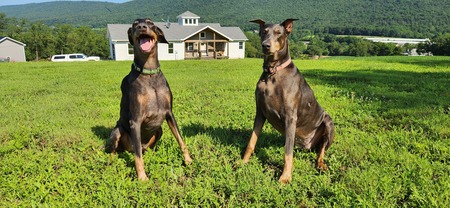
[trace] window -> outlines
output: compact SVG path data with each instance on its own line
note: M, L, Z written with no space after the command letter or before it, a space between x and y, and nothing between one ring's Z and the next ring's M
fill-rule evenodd
M132 45L128 43L128 54L130 55L134 54L134 50L133 45Z
M186 51L193 51L194 49L194 44L192 43L186 43Z
M114 61L116 59L115 50L115 44L110 45L112 46L112 57L111 57Z
M184 19L185 24L188 24L188 19Z
M169 43L168 48L168 52L169 54L173 54L174 52L174 47L173 43Z
M192 19L189 19L189 24L192 24Z
M202 38L202 39L206 38L206 33L205 32L201 32L200 34L200 38Z
M243 42L239 42L239 49L243 49Z
M75 55L71 55L70 54L69 59L76 59L78 57Z
M193 24L197 24L196 21L196 19L193 19Z

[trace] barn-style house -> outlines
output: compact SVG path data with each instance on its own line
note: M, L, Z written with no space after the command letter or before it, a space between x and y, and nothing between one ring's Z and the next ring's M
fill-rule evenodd
M218 59L222 58L237 59L244 58L245 54L245 41L248 40L245 35L239 27L223 27L218 23L201 23L198 15L188 11L177 16L178 21L176 23L166 22L155 22L155 25L159 27L163 32L169 44L162 43L158 43L158 56L160 60L173 60L196 59ZM113 60L133 60L133 48L129 43L127 35L127 31L131 24L107 24L107 35L109 39L110 55Z

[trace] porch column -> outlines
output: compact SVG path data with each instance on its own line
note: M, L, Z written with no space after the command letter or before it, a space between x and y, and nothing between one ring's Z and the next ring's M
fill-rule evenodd
M201 45L201 32L199 32L198 35L198 44L197 42L198 48L198 53L200 60L202 58Z
M228 59L230 57L229 54L229 50L230 52L229 47L230 49L229 45L229 41L225 44L227 44L227 55Z
M213 33L213 38L214 36L213 41L214 41L213 44L213 50L214 58L216 59L217 58L216 53L216 33Z

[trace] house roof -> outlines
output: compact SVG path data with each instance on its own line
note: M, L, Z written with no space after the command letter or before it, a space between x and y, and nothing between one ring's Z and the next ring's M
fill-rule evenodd
M177 19L181 17L182 18L200 18L199 16L189 11L187 11L177 16Z
M8 37L6 37L0 36L0 44L7 40L9 40L17 44L24 46L25 46L27 45L21 42Z
M176 42L183 41L196 34L206 29L210 29L226 38L230 41L243 41L248 40L245 35L239 27L223 27L218 23L199 23L198 26L183 26L176 23L155 22L154 24L160 28L163 32L167 41L172 42ZM108 24L107 26L108 34L112 41L128 41L127 31L131 24ZM181 14L180 16L186 13Z

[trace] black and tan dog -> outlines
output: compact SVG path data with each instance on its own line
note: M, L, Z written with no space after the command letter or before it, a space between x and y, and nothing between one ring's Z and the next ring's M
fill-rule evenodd
M258 20L250 21L260 24L260 29L259 33L261 40L262 50L264 54L263 72L257 84L255 93L256 101L256 113L253 130L251 137L243 157L244 163L248 162L250 157L254 150L257 140L260 135L263 126L266 120L276 129L285 135L286 139L285 143L284 168L283 172L279 180L283 183L291 182L292 176L294 143L299 144L308 150L313 149L317 152L318 156L317 161L317 167L322 170L326 170L327 167L323 160L325 152L332 143L334 139L334 126L331 118L322 108L317 101L312 90L291 60L288 45L288 35L292 32L293 22L298 19L288 19L280 24L267 24L262 20Z
M147 148L153 148L161 137L163 132L161 126L165 119L172 132L176 138L181 148L186 165L192 162L191 158L187 148L182 139L176 121L172 112L172 95L167 81L160 69L160 65L158 60L157 43L168 43L164 36L163 32L149 19L137 19L128 30L128 36L130 44L134 46L134 62L131 67L131 71L122 81L121 87L122 95L120 106L120 117L110 136L110 147L112 153L123 149L134 153L135 159L135 163L138 179L143 180L148 180L144 167L142 155Z

